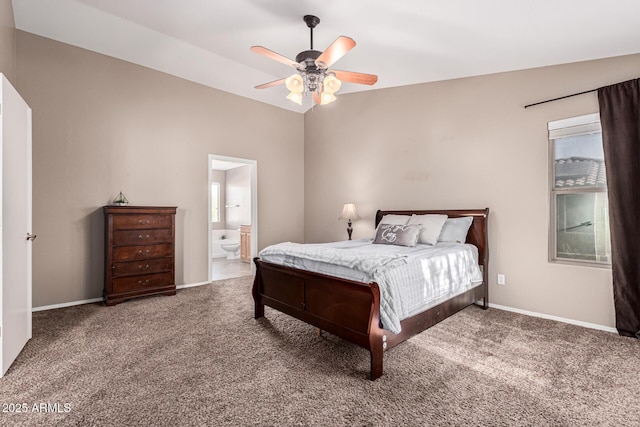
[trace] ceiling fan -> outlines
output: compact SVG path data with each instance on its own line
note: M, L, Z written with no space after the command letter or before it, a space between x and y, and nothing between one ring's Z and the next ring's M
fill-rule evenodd
M252 46L250 50L296 69L296 73L288 77L256 86L257 89L264 89L284 83L290 92L287 98L301 105L304 94L311 93L316 104L324 105L336 100L335 93L340 89L342 81L353 83L371 85L376 84L378 77L374 75L348 71L328 70L331 66L353 48L356 44L354 40L345 36L339 36L323 53L313 49L313 29L321 22L318 17L311 15L305 15L303 19L310 30L310 49L300 52L296 57L294 61L262 46Z

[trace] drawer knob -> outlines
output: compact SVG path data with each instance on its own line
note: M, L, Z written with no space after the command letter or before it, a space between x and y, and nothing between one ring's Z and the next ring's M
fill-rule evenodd
M139 279L138 284L148 284L149 282L148 278L147 280L144 281L140 280Z
M139 234L138 239L142 240L144 239L148 240L150 237L150 235L146 234L148 235L142 236L144 235L140 235Z
M139 269L144 271L145 270L149 269L151 267L148 264L144 266L143 265L139 265Z

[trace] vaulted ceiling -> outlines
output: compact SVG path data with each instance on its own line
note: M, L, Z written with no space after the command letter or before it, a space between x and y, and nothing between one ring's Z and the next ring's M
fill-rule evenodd
M286 99L287 91L282 85L260 90L254 86L291 75L293 69L249 51L252 45L261 45L292 59L301 51L309 49L309 31L302 18L306 14L317 15L321 21L314 31L314 49L323 50L342 34L357 41L357 46L335 64L334 68L379 75L378 84L371 86L344 83L340 93L370 90L616 56L640 52L640 0L539 0L525 1L503 0L404 0L400 1L378 0L57 0L13 0L16 27L22 30L151 68L222 90L294 111L303 112L311 107L311 98L299 106Z

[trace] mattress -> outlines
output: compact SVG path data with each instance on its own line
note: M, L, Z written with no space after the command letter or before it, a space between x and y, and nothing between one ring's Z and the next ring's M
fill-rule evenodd
M414 247L375 244L369 239L304 245L289 242L270 246L262 250L259 255L263 261L364 283L376 282L379 286L381 295L381 307L380 314L383 327L394 333L400 333L400 321L425 310L481 284L482 280L482 272L478 264L478 249L470 244L448 243L443 242L433 245L418 244Z

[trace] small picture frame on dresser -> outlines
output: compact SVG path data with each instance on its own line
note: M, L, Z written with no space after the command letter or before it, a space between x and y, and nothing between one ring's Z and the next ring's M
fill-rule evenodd
M107 307L133 298L152 295L176 295L175 276L175 221L176 207L136 206L125 205L119 206L103 206L105 221L105 264L104 297Z

